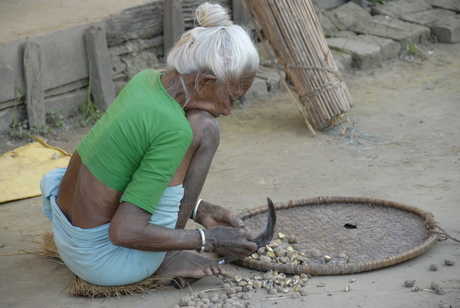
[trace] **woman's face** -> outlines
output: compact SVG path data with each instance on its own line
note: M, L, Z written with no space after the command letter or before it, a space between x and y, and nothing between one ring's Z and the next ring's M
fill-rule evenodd
M231 82L223 84L217 84L216 80L214 76L206 75L209 77L203 76L202 80L198 80L197 90L192 97L189 108L187 109L199 109L207 111L217 118L221 115L229 115L236 100L241 100L253 83L254 77L243 78L237 82Z

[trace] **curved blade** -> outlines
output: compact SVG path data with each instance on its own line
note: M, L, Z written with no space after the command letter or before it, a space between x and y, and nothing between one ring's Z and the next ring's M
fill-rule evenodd
M263 247L269 244L270 242L273 238L275 229L276 219L276 213L274 205L271 199L267 197L268 211L268 218L264 229L253 241L257 244L257 248Z
M267 197L268 211L268 216L266 224L262 232L255 238L253 240L257 245L257 250L261 247L268 245L273 238L275 229L276 221L276 211L273 203L271 199ZM230 256L229 256L223 256L225 257L217 261L218 264L224 264L232 262L238 259Z

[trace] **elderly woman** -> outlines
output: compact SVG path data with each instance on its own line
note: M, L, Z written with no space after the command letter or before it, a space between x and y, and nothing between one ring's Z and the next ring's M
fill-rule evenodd
M228 268L214 261L186 251L210 252L242 258L256 250L256 245L242 221L224 208L198 199L219 142L219 127L215 118L229 114L235 101L241 98L251 86L259 63L258 54L248 34L240 27L232 23L226 10L219 5L206 3L197 8L196 15L199 26L185 33L167 57L167 70L162 73L154 70L146 70L136 75L125 87L104 115L77 147L67 168L53 170L43 178L41 185L44 203L43 212L52 222L56 246L64 263L78 276L91 283L104 286L122 285L136 282L153 275L163 278L161 282L167 285L172 278L192 281L210 275L233 276ZM206 229L189 230L184 229L190 217Z

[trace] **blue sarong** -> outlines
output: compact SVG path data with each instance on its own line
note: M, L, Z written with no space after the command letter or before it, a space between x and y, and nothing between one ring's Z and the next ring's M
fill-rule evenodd
M166 252L152 252L136 250L113 245L109 238L108 231L110 223L89 229L84 229L73 226L62 212L56 202L59 186L67 168L59 168L51 171L43 177L40 184L43 202L42 210L45 216L51 220L54 232L54 240L61 258L69 269L81 278L95 285L108 286L115 286L124 285L140 281L152 275L162 263ZM155 211L151 217L150 223L169 228L174 228L178 217L180 202L184 193L183 185L178 185L166 189Z

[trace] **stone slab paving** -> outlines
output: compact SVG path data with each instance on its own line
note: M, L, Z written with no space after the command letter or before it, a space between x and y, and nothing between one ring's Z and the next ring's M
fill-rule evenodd
M401 45L401 49L413 42L418 43L426 42L432 33L428 27L402 21L398 19L382 15L376 15L366 22L361 22L349 28L351 30L357 33L377 36L398 41Z
M339 7L324 13L327 17L329 17L332 23L336 26L338 30L344 30L348 29L352 26L359 22L370 20L372 16L368 11L355 3L351 1Z
M325 11L321 11L320 14L323 30L328 40L329 47L333 50L339 50L353 55L353 67L364 69L378 65L380 61L373 63L368 59L376 58L377 54L371 56L372 51L379 53L380 59L391 59L405 52L410 44L422 44L432 41L436 41L444 43L454 43L460 41L460 0L401 0L388 2L383 5L376 5L367 9L352 2L347 3L339 7ZM348 39L345 49L340 44L344 43L344 39ZM369 48L368 45L373 45L379 48ZM348 66L340 65L341 69ZM332 38L343 38L338 40Z
M388 39L371 35L358 35L356 39L360 41L362 41L366 43L375 45L380 46L381 50L380 54L382 55L383 60L388 60L398 56L400 52L401 48L401 44L390 39Z
M438 41L444 43L453 43L460 42L460 14L446 18L439 21L435 23L430 25L430 28L432 32L437 38Z
M440 20L441 20L457 14L454 11L442 9L431 9L424 11L410 14L401 17L402 20L422 25L428 26Z
M344 72L351 69L353 65L353 59L352 55L346 53L333 50L331 50L331 53L335 62L337 66L340 71Z
M326 40L329 47L334 50L341 52L350 54L353 58L353 64L356 68L361 69L367 68L379 65L382 61L381 52L381 47L374 44L369 44L362 41L356 40L352 38L343 38L338 37L334 38L327 38Z
M391 59L395 57L399 54L401 47L399 43L392 40L371 35L358 35L354 32L350 31L340 31L336 33L335 32L334 37L350 38L356 41L360 41L365 43L379 46L381 48L380 53L383 60Z
M399 1L394 1L388 2L384 5L377 5L372 7L371 11L372 15L385 15L396 18L400 18L406 15L427 10L431 9L433 7L429 3L424 0L401 0Z
M435 8L440 8L455 11L458 13L460 13L460 1L458 0L426 0L427 2Z

